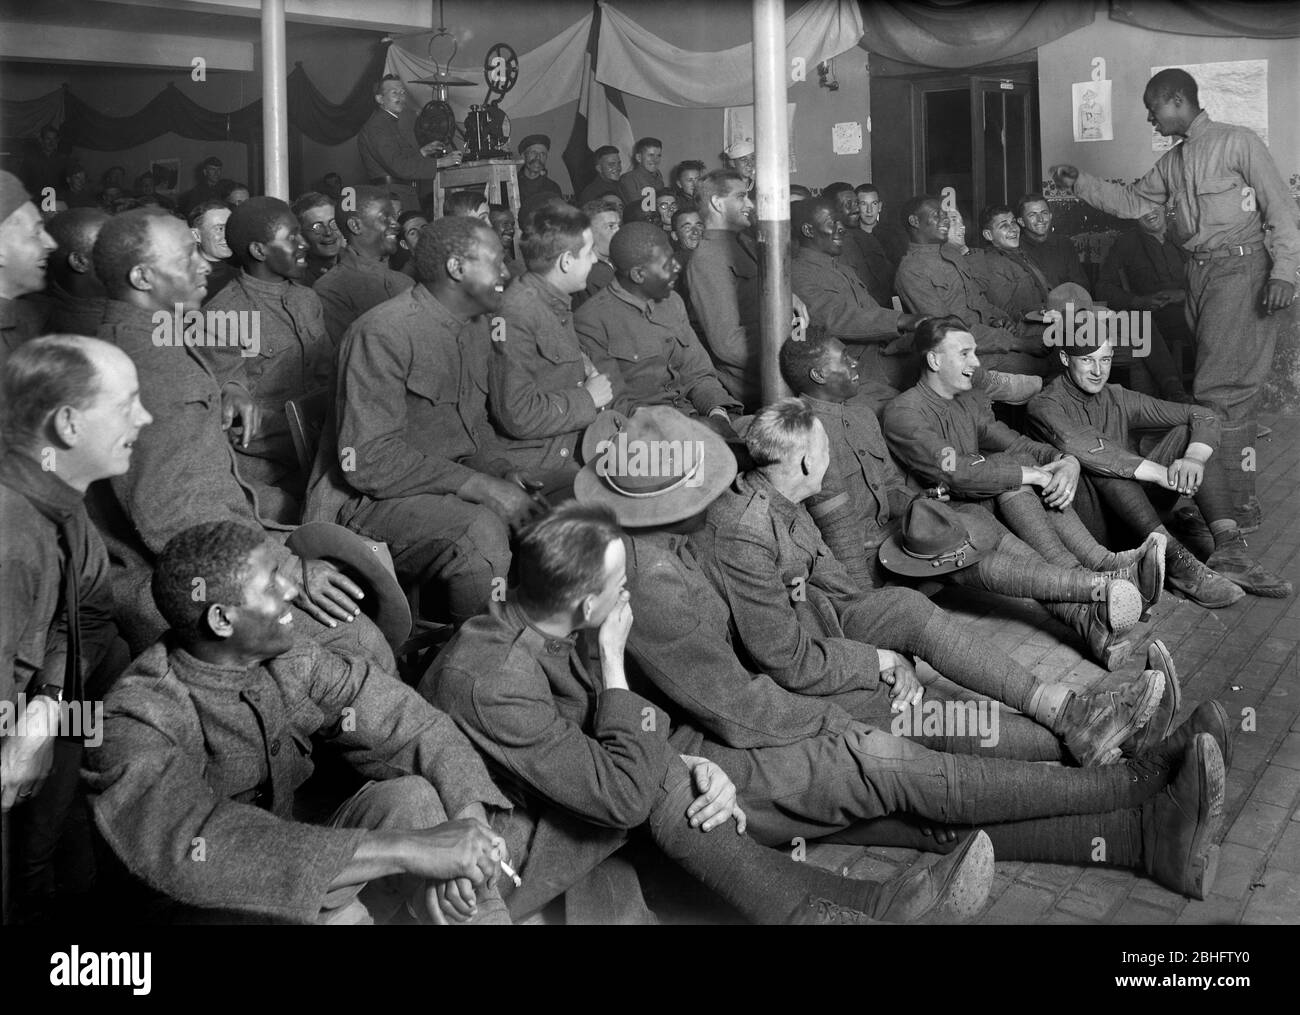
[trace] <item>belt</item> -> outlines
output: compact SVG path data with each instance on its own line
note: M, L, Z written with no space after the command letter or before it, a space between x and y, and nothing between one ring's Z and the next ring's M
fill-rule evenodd
M1236 245L1205 251L1192 251L1190 256L1197 260L1205 260L1222 258L1234 256L1246 256L1262 248L1257 244L1249 244L1247 245Z
M382 176L369 179L370 185L397 185L411 187L416 187L416 181L411 181L395 178L388 176Z

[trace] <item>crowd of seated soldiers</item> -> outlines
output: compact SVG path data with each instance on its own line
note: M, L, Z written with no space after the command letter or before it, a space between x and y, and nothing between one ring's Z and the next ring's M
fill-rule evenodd
M69 919L94 880L152 894L159 914L301 922L510 922L565 897L570 919L651 919L640 902L612 915L597 900L640 898L635 873L616 853L634 828L748 919L833 922L970 916L986 893L991 857L1088 863L1080 814L1115 829L1113 858L1189 896L1207 891L1215 774L1228 750L1226 715L1211 701L1175 728L1180 689L1168 650L1129 636L1169 587L1210 608L1291 589L1247 557L1215 474L1216 419L1188 398L1170 349L1131 364L1128 389L1104 383L1124 351L1104 342L1061 350L1043 340L1062 292L1088 297L1089 278L1040 193L980 211L977 236L937 196L887 197L871 183L792 188L794 328L779 357L792 397L763 404L752 144L732 146L716 168L685 158L663 179L663 142L642 137L625 174L616 148L595 152L596 179L571 200L549 195L515 211L476 189L449 190L442 207L401 208L382 188L346 185L335 173L288 204L222 178L218 159L177 203L157 194L149 172L128 196L115 166L92 199L81 167L68 162L49 211L7 199L1 232L6 488L64 505L6 518L6 556L45 539L57 548L30 566L43 605L22 622L4 617L8 700L78 670L79 693L106 703L103 743L43 758L15 747L4 799L21 861L6 873L6 919ZM1138 676L1118 691L1090 695L1040 681L928 601L925 577L1041 602L1090 659L1116 670L1136 655ZM890 719L921 702L920 658L968 691L1011 706L999 750L945 736L893 736ZM878 885L788 868L781 845L826 834L947 853L928 873ZM383 551L417 625L440 632L432 653L408 656L410 625L383 623L374 588L305 536L327 522ZM685 485L615 475L601 458L621 435L700 448ZM1114 305L1160 310L1179 301L1173 270L1140 278L1121 262L1129 242L1102 268L1097 289ZM342 755L369 782L358 791L326 766L311 781L334 805L307 816L313 745ZM1081 397L1109 398L1115 452L1101 464L1084 456L1100 425L1076 410ZM107 399L115 450L86 451L87 427ZM1203 523L1191 533L1166 527L1177 495L1192 496ZM78 601L57 574L81 569ZM50 446L65 465L32 469ZM85 518L69 550L67 517ZM1126 441L1156 429L1156 448ZM199 841L214 860L185 859Z

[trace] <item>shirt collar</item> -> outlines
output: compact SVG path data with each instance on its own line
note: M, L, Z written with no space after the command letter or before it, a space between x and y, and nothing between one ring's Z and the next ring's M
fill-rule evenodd
M46 517L60 526L67 522L83 504L83 494L59 478L55 472L43 469L36 461L15 450L8 450L0 460L0 481L25 497Z
M176 677L188 686L220 691L235 692L241 691L260 683L265 663L248 666L211 663L201 660L167 638L167 664Z
M541 629L532 623L517 601L510 600L503 604L493 604L492 612L513 630L519 632L532 646L544 648L548 654L566 656L575 649L579 633L575 631L564 637L558 637Z
M738 477L737 483L738 489L764 493L769 501L772 515L781 523L787 525L794 520L800 506L790 500L783 494L776 490L769 480L758 470L753 470Z
M617 278L611 282L607 288L611 291L612 295L638 310L642 315L648 318L651 316L655 302L632 293L622 286Z
M1185 137L1192 139L1205 133L1208 129L1212 122L1205 110L1201 110L1189 126Z
M832 267L836 264L834 258L830 255L813 247L807 246L800 244L795 251L795 258L803 260L807 260L825 267Z
M560 291L539 274L529 271L517 283L531 288L543 297L553 310L560 312L570 312L572 307L571 296Z
M843 416L845 410L844 403L827 401L805 393L799 396L815 413L824 413L835 416Z
M260 279L241 269L237 277L240 284L250 295L254 294L277 299L284 297L292 287L289 280L281 278L274 281L268 281Z
M478 315L473 318L461 318L444 305L423 283L418 283L408 290L409 294L419 303L422 309L433 317L435 322L449 328L454 332L458 332L473 320L477 319Z

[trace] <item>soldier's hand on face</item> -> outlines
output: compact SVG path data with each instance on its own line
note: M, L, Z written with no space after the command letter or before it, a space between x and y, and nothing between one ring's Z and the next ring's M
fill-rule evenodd
M633 613L630 604L630 593L625 589L620 593L619 602L600 625L598 636L598 644L603 658L621 659L633 622Z
M1057 186L1068 192L1072 192L1078 178L1078 169L1071 165L1053 165L1048 171Z
M1195 460L1187 458L1181 458L1168 467L1168 479L1170 488L1188 496L1193 496L1198 490L1203 480L1204 474L1204 468L1203 464Z
M1295 287L1293 283L1277 279L1270 279L1266 287L1262 303L1265 312L1271 314L1291 306L1295 295Z

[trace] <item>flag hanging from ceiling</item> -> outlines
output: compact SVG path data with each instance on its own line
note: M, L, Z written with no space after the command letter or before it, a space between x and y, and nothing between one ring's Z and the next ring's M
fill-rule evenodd
M574 188L575 195L580 193L595 176L593 160L595 149L608 144L618 148L625 168L630 167L632 149L635 139L626 109L622 92L615 88L602 84L595 79L602 12L598 3L594 9L587 40L579 101L572 129L562 157Z

